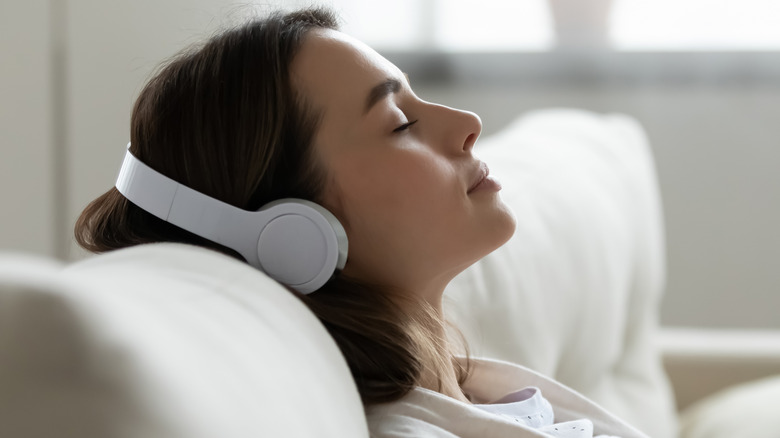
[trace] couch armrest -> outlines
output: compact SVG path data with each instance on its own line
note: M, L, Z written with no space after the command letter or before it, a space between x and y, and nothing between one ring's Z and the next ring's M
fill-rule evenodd
M726 387L780 373L780 330L734 330L678 328L662 328L658 340L665 367L673 387L679 411L681 411L698 400Z

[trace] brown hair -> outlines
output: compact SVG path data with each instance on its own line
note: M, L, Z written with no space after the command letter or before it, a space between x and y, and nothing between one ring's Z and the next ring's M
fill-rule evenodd
M254 210L275 199L293 197L318 201L326 174L313 157L312 142L321 116L292 88L289 68L308 30L319 28L337 29L337 19L325 9L308 9L286 14L275 13L218 34L199 47L183 52L164 65L142 90L134 106L131 122L131 152L147 165L177 181L210 196L246 210ZM402 305L397 295L338 275L320 290L307 296L296 294L318 316L338 344L347 361L365 405L396 400L418 385L425 366L446 367L452 359L446 341L440 336L443 319L431 307ZM135 206L113 188L86 206L75 226L75 238L83 248L98 253L150 242L181 242L210 248L241 258L235 252L169 224ZM437 359L434 365L422 363L424 357ZM461 381L468 374L461 369Z

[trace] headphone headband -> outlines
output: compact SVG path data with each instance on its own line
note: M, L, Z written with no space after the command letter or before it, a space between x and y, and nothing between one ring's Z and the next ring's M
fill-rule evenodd
M243 210L194 190L156 171L138 159L129 151L129 145L115 186L128 200L156 217L209 240L237 251L251 265L265 272L273 278L303 293L313 292L326 283L337 270L343 269L347 259L348 245L346 233L336 217L322 206L306 200L289 198L275 201L265 205L256 211Z

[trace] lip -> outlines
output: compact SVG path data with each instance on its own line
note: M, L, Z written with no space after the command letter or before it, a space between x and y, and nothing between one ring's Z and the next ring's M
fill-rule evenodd
M473 191L477 188L488 178L489 174L489 168L485 163L480 161L477 170L475 171L476 175L473 179L473 184L468 188L467 195Z

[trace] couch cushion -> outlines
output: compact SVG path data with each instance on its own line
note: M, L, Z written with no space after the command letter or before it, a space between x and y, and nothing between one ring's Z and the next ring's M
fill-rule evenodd
M0 298L11 319L2 321L7 332L0 358L14 358L15 369L0 367L1 375L15 379L14 386L26 390L25 403L19 403L18 394L0 391L3 406L15 405L18 416L0 422L0 436L254 437L261 436L307 437L366 437L367 433L362 406L343 357L318 320L287 291L255 269L215 252L184 245L154 244L122 250L84 261L57 273L45 272L56 281L21 288L0 279ZM30 433L4 433L23 429Z
M681 416L681 437L686 438L730 438L734 437L773 438L780 434L780 417L777 410L780 405L780 375L778 375L731 387L711 396L687 408Z
M674 404L653 340L657 324L659 302L664 283L664 254L660 203L651 154L641 128L628 117L616 115L603 116L574 110L550 110L527 114L497 135L478 142L475 151L503 183L502 197L517 216L517 231L508 243L461 274L448 288L449 315L464 333L474 354L522 364L574 387L655 438L675 436Z

